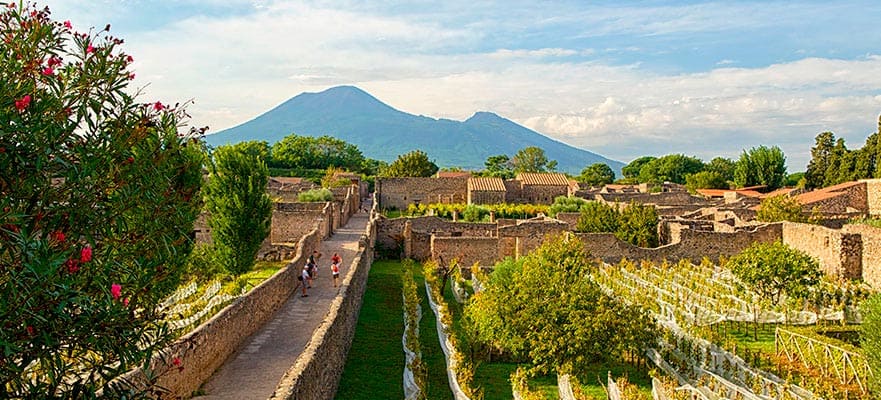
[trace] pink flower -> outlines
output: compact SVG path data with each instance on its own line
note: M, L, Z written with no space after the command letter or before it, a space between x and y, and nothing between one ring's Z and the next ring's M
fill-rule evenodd
M161 102L157 101L157 102L153 104L153 106L154 110L159 111L161 111L166 108Z
M29 105L31 101L31 96L29 95L24 95L20 100L16 100L15 103L15 107L18 111L22 111L26 109Z
M130 55L129 54L126 58L127 63L132 63L134 60L132 56Z
M42 70L42 74L48 76L52 76L54 73L54 71L52 67L47 67Z
M81 251L80 261L84 263L89 262L92 258L92 250L90 246L86 245Z
M60 58L56 56L51 56L47 61L47 65L50 67L54 67L61 64L62 62Z
M33 326L28 325L27 327L26 325L26 331L29 337L30 336L34 336L35 334L35 330Z
M129 301L130 301L128 297L127 297L123 299L123 303L126 307L127 306L129 305Z
M72 29L72 25L70 21L68 20L67 20L63 22L63 26L67 29Z
M86 53L89 54L94 53L95 49L94 48L91 44L89 44L86 49Z
M65 240L65 234L61 231L54 231L51 236L52 238L58 242L64 242Z
M118 300L120 298L121 294L122 287L120 284L114 283L111 286L111 294L114 300Z
M177 367L181 366L182 363L180 358L178 357L174 357L172 361L172 364L176 367Z
M128 75L128 79L130 80L134 80L136 75L134 74L136 73L131 73Z

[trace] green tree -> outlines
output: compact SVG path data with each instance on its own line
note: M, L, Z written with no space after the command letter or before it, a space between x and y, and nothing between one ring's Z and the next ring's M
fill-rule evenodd
M588 203L588 201L579 197L559 196L554 199L554 203L548 208L548 215L553 218L559 213L564 212L579 212L582 206Z
M619 219L619 226L615 234L619 239L641 247L657 247L659 241L657 231L659 218L653 205L645 205L632 202L621 211Z
M639 178L641 168L646 164L652 161L657 159L657 157L649 156L643 156L632 161L628 164L622 168L622 173L625 178Z
M576 230L580 232L593 233L613 233L619 230L619 213L615 207L596 201L588 202L581 207L580 215L577 224Z
M686 176L686 187L693 192L699 189L729 189L728 182L720 173L713 171L703 171L692 174Z
M269 233L272 209L272 202L266 191L268 180L268 169L265 163L249 151L247 145L236 144L229 146L220 146L214 150L212 168L206 188L206 208L209 213L208 223L212 230L212 237L218 257L230 273L237 275L250 271L254 264L256 255L263 241Z
M587 184L593 187L596 187L612 183L615 179L614 171L606 163L596 163L582 169L580 176L576 179L578 182Z
M313 137L309 136L299 136L295 134L291 134L272 146L272 155L273 167L277 167L297 169L317 169L324 170L330 167L342 168L346 170L362 172L366 161L360 150L354 145L330 136Z
M475 295L465 309L467 326L472 327L475 339L511 354L517 359L528 360L535 370L541 372L580 373L597 362L618 358L626 351L638 351L657 340L657 328L646 311L625 304L605 294L589 278L593 265L587 261L583 243L575 237L561 235L547 239L543 245L518 261L507 261L498 266L483 290Z
M557 162L554 160L548 160L544 150L538 147L532 146L521 149L517 152L511 161L512 166L515 173L538 173L552 171L556 170Z
M718 173L725 181L734 181L734 172L736 168L736 163L728 158L720 157L714 157L707 165L706 163L705 171Z
M679 154L671 154L648 162L641 167L639 175L639 182L658 184L665 182L670 182L680 184L686 184L685 177L690 174L694 174L703 170L704 166L703 162L695 157L691 157Z
M812 157L807 167L805 175L806 183L806 187L810 189L824 187L826 181L827 171L832 163L832 156L835 143L834 133L826 131L818 134L815 140L815 146L811 148L811 153Z
M438 171L438 167L434 162L430 161L427 154L419 150L415 150L408 153L401 155L382 172L382 176L393 177L429 177L433 175Z
M781 149L775 146L769 148L765 146L760 146L743 151L736 165L735 172L735 184L739 187L744 187L758 185L765 185L770 189L774 189L782 187L786 175L785 156Z
M861 347L865 355L871 370L876 378L870 384L870 388L875 395L881 394L881 379L877 379L881 374L881 294L875 294L870 297L862 304L861 308L863 319L861 326Z
M511 179L515 176L510 158L506 155L502 154L488 157L484 164L486 168L485 172L487 176L497 177L504 179Z
M805 174L804 172L794 172L796 173L788 174L784 182L784 186L789 187L797 187L801 188L805 187L806 183Z
M786 221L804 223L809 222L809 218L802 212L802 207L796 198L786 195L780 195L763 199L757 212L756 219L763 222L773 222Z
M726 265L738 279L750 286L750 288L771 304L778 304L784 295L793 298L805 298L809 293L810 288L818 284L821 274L818 262L808 255L778 241L770 243L756 243L730 259Z
M186 114L182 107L168 107L160 102L138 103L130 87L132 58L121 50L121 40L108 35L109 28L78 33L73 26L50 20L49 11L25 2L0 9L0 30L5 40L0 48L0 232L0 340L4 351L0 359L0 398L141 398L150 387L128 387L123 380L110 382L136 367L148 365L151 356L168 344L172 336L155 306L179 284L192 243L190 235L200 208L201 172L204 155L199 130L179 131ZM170 366L154 365L154 374L160 375Z

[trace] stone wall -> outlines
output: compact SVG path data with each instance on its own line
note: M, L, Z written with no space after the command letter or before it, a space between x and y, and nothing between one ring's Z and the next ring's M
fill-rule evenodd
M442 259L445 263L450 263L453 259L457 259L460 267L467 268L478 262L481 266L492 266L499 258L499 242L498 238L490 237L479 238L469 237L439 237L433 236L430 243L431 253L431 259L436 260Z
M500 238L509 239L501 241L499 248L500 259L510 256L516 258L527 254L542 244L546 236L560 233L569 230L569 225L565 222L553 219L548 219L544 220L528 220L522 221L515 225L506 226L498 228L498 234Z
M865 182L866 186L868 212L870 216L881 216L881 179L866 179L859 182Z
M631 201L642 204L653 204L659 206L672 206L695 205L708 206L712 203L700 197L694 196L687 192L682 191L676 192L644 193L599 193L594 195L595 199L607 202L630 203Z
M466 203L467 179L455 178L422 178L410 177L408 178L377 178L375 191L381 209L392 209L405 210L411 204L418 203L422 204L439 203Z
M860 235L862 244L861 264L863 281L877 290L881 290L881 228L878 228L863 224L848 224L843 227L844 233Z
M433 216L411 218L396 218L392 219L380 218L377 223L377 247L386 252L398 249L405 258L412 258L418 260L425 260L431 258L431 239L432 235L440 237L494 237L497 233L497 223L479 223L455 222ZM393 257L397 254L388 254Z
M770 224L758 227L751 231L745 231L730 233L708 232L685 230L681 232L679 242L655 248L641 248L620 240L610 233L576 234L583 241L587 252L591 257L599 258L610 263L618 262L623 258L635 260L644 259L660 262L664 260L675 261L686 259L699 262L703 257L707 257L716 262L720 256L731 257L756 242L772 242L781 239L781 224Z
M371 237L375 236L376 219L371 219L359 245L359 251L352 261L353 272L342 281L341 294L335 298L325 319L315 331L305 350L297 359L294 365L285 373L270 399L329 400L335 397L348 352L352 343L372 260Z
M810 255L819 261L822 269L827 274L850 279L862 277L862 259L863 245L859 234L849 233L843 231L810 224L783 222L782 239L784 243Z
M568 224L570 230L574 231L577 227L578 221L580 217L580 212L562 212L556 214L555 218Z
M506 202L506 192L498 191L478 191L472 190L467 193L468 198L467 200L468 204L501 204Z
M198 215L196 220L194 223L194 238L196 243L212 243L211 231L207 221L209 216L208 212L204 211Z
M317 229L313 230L302 237L297 247L297 253L293 260L271 277L231 303L209 320L177 340L164 351L164 355L155 357L152 363L152 369L159 372L166 371L156 383L169 391L169 398L188 398L195 391L238 349L245 339L261 328L285 302L295 287L300 265L304 265L308 254L303 250L320 247L321 237ZM184 367L181 371L169 367L169 361L176 357L180 358Z
M555 198L559 196L567 196L569 192L569 186L535 185L522 185L520 191L519 198L515 198L511 195L508 196L509 199L513 199L512 203L546 204L550 205L553 203Z
M269 238L270 243L296 243L304 235L317 227L322 238L327 237L332 230L333 216L331 202L316 202L314 203L276 203L272 215L272 220Z

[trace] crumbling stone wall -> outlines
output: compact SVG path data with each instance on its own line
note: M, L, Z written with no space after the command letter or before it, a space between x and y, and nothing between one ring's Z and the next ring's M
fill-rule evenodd
M404 257L420 260L427 260L432 256L431 241L431 236L446 237L492 237L497 235L497 223L479 223L455 222L433 216L423 216L425 217L387 219L383 217L377 221L377 247L384 251L398 249L402 252Z
M881 228L878 228L863 224L846 224L842 229L844 233L859 235L862 243L861 262L863 281L877 290L881 290Z
M569 230L569 225L565 222L553 219L547 219L545 220L530 220L522 221L515 225L511 225L503 227L499 227L498 232L499 237L504 238L511 238L514 240L505 240L499 248L500 259L508 256L517 258L530 252L541 245L547 236L561 233Z
M211 231L208 223L209 213L203 210L197 217L196 221L194 223L194 238L196 243L207 243L209 244L213 242L211 235Z
M381 209L393 209L404 210L411 204L418 203L422 204L437 203L465 203L467 191L467 179L455 178L427 178L407 177L405 178L377 178L375 191Z
M866 196L868 212L870 216L881 216L881 179L866 179L859 182L864 182L866 186Z
M475 262L483 266L493 266L498 259L499 249L498 250L499 242L498 238L492 237L485 237L481 238L473 237L439 237L433 236L430 243L431 253L431 259L436 260L442 259L445 263L450 263L453 259L457 259L460 266L464 268L472 266Z
M860 235L843 231L810 224L784 222L782 232L783 243L810 255L818 260L824 272L830 275L853 279L862 277L862 259L863 245Z
M676 191L672 192L646 193L600 193L594 194L594 199L612 203L616 202L621 203L630 203L631 201L642 204L653 204L659 206L677 206L690 205L709 206L713 204L702 197L694 196L685 191Z
M557 196L567 196L569 192L569 186L543 185L522 185L521 182L520 189L519 198L514 198L510 194L507 198L513 198L513 203L546 204L552 204Z
M317 227L322 237L327 237L332 230L333 216L330 202L316 202L314 203L276 203L273 211L269 239L270 243L295 243L308 232Z

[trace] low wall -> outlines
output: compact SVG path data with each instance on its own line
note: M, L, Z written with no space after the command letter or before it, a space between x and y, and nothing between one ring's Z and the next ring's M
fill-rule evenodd
M367 282L373 251L369 246L375 233L376 219L371 219L359 245L359 250L352 263L353 272L344 279L340 290L342 294L334 299L329 312L322 323L314 332L312 338L304 351L297 359L294 365L285 373L270 399L329 400L335 397L348 352L352 342Z
M303 265L307 254L304 250L320 247L321 237L316 229L302 237L297 247L297 254L291 262L268 279L231 303L209 320L176 341L164 350L164 355L155 357L151 364L154 371L167 370L171 359L180 358L183 370L172 369L161 376L155 384L170 391L167 398L188 398L195 391L237 350L244 340L262 327L285 302L295 287L299 268L293 267Z
M843 226L843 231L847 233L860 235L862 243L861 265L862 269L862 280L877 290L881 288L881 228L878 228L863 224L848 224Z
M680 234L680 242L654 248L641 248L620 240L610 233L597 233L577 234L584 244L586 250L590 257L599 258L606 262L613 263L617 262L624 258L635 260L645 259L660 262L664 260L675 261L686 259L698 262L705 256L716 262L721 256L731 257L756 242L772 242L781 239L781 224L771 224L759 227L752 231L745 231L730 233L706 232L683 230Z
M822 269L826 274L851 279L862 278L862 261L863 245L860 235L855 233L849 233L839 230L811 224L783 222L782 238L783 242L791 247L802 251L817 259L820 263Z

